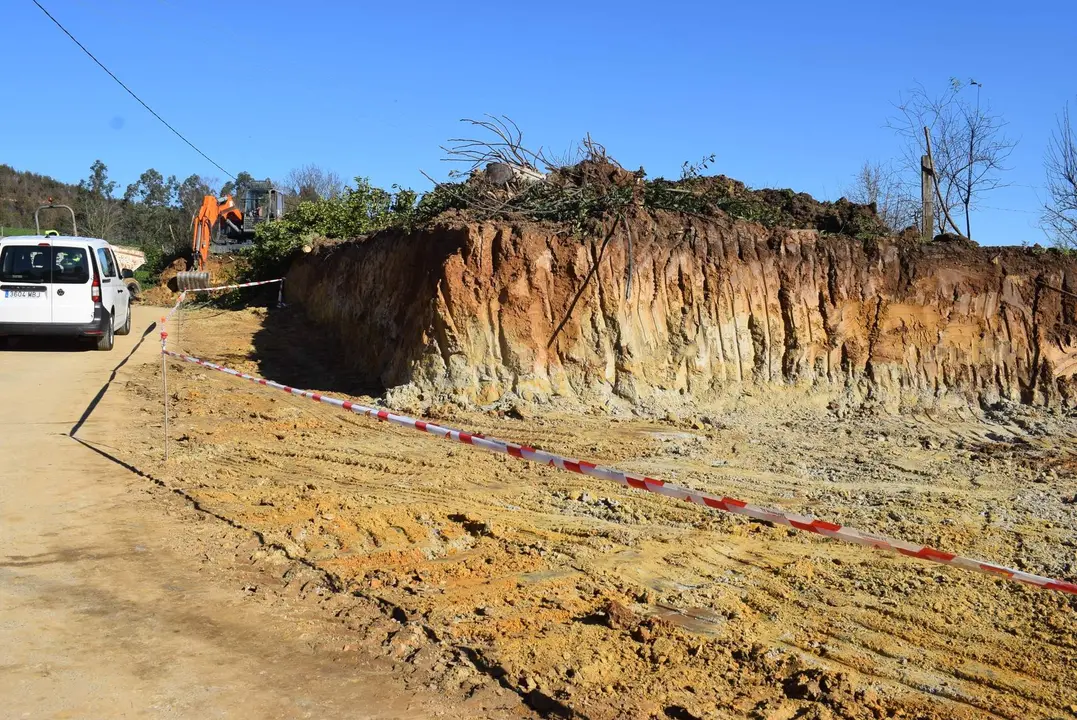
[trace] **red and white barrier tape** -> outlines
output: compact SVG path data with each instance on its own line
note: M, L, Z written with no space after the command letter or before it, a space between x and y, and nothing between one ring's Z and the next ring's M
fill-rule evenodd
M205 288L194 288L183 291L183 295L189 292L209 292L227 290L266 285L277 283L284 284L284 278L270 280L258 281Z
M194 288L182 291L175 304L167 314L160 322L160 334L162 350L165 349L168 335L166 329L167 323L179 309L186 299L188 292L208 292L237 289L279 283L278 298L278 306L283 306L283 294L284 278L258 281L206 288Z
M255 383L384 421L483 449L589 476L612 481L627 487L638 489L711 508L848 542L990 575L1038 587L1077 595L1077 584L1037 575L961 556L905 541L872 534L806 516L758 507L736 499L711 495L651 478L557 455L526 446L445 427L378 409L283 385L190 356L163 349L166 355Z
M167 325L177 311L186 299L186 291L180 293L176 303L169 311L166 315L162 317L158 325L161 344L162 352L166 351L168 334L167 329Z

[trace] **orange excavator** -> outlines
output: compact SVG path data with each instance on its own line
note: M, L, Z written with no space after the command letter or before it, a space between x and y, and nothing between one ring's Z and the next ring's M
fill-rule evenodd
M230 194L221 198L211 195L204 196L203 202L193 221L192 255L193 259L192 267L188 271L178 273L176 279L178 288L182 291L210 287L208 260L210 254L231 253L252 245L257 226L264 222L278 219L284 214L283 197L270 181L253 181L245 191L242 210Z

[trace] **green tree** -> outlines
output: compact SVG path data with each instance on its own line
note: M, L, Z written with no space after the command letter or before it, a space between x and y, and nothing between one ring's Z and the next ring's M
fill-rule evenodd
M185 215L178 198L179 184L174 176L165 177L155 169L151 168L141 174L138 180L128 186L124 195L122 228L125 240L137 245L147 253L147 263L159 270L159 265L186 251L190 244L190 217Z
M108 176L108 167L98 158L91 166L91 173L89 177L80 181L78 185L81 190L100 196L112 198L117 185L115 181L110 180Z
M221 190L221 195L232 195L238 203L242 201L254 180L253 176L248 171L242 171L237 175L235 179L225 183Z
M196 174L188 176L178 187L177 192L178 202L185 216L192 217L198 212L206 195L216 195L215 187L216 183L213 179L204 178Z
M107 166L99 158L91 166L91 173L86 179L79 181L76 205L76 211L80 215L85 235L109 240L113 239L121 221L122 209L114 197L116 182L109 179Z
M346 187L340 197L301 202L280 220L262 224L256 231L255 245L249 251L253 274L259 277L281 276L293 254L309 239L315 237L338 238L355 238L393 226L409 225L414 215L417 197L416 192L394 186L395 193L371 185L368 179L357 176L354 187Z
M169 207L175 203L178 184L174 175L168 177L167 179L156 169L150 168L141 174L138 181L127 186L124 198L128 202L138 202L151 207Z

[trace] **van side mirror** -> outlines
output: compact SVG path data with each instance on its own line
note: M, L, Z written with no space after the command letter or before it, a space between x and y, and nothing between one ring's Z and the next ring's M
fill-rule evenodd
M130 279L134 277L133 271L129 269L121 269L121 277L124 279Z

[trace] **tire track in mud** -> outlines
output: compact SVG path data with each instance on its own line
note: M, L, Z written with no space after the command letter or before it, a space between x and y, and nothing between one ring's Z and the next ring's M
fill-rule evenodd
M1012 679L1008 681L992 678L986 673L977 673L966 669L970 662L950 663L942 652L932 653L922 645L892 643L892 639L899 637L897 633L868 627L861 623L852 623L853 627L842 631L834 629L826 631L826 635L852 651L868 653L871 657L867 665L858 666L859 670L881 678L915 687L923 687L931 679L934 683L957 684L956 689L948 696L994 714L992 709L1004 705L1018 697L1030 703L1022 712L1062 710L1060 706L1052 707L1051 696L1055 694L1048 684L1037 678ZM911 675L921 677L919 683L912 685ZM836 651L828 646L826 657L832 657ZM1010 670L1010 674L1016 677L1024 674ZM961 698L955 697L959 689ZM807 651L811 648L800 648Z
M821 606L830 605L823 596L806 600L811 593L800 591L797 605L805 612L796 617L783 617L781 626L773 629L783 637L818 634L812 627L830 627L821 632L833 642L823 645L789 643L821 660L834 660L873 677L915 689L958 683L955 689L935 693L998 717L1017 718L1028 712L1056 712L1066 709L1057 700L1057 686L1022 671L1015 662L1004 663L1012 677L1008 680L991 676L994 670L980 666L979 672L968 669L969 657L992 657L987 641L974 645L950 624L938 624L928 633L917 635L903 617L900 627L893 627L894 614L858 603L854 605L862 616L851 615L847 609L842 617L836 618ZM770 606L760 603L758 598L745 601L763 615L781 608L793 588L773 578L759 592L778 602ZM1015 696L1028 702L1020 713L997 713L994 709L1013 701ZM961 645L964 657L953 659L953 644L955 640ZM1008 645L1001 633L994 633L991 640L1004 647ZM1050 652L1050 645L1038 644L1032 652ZM1055 652L1056 660L1064 667L1067 657Z
M906 682L901 675L881 668L877 662L867 664L857 663L852 664L864 673L906 685L912 689L926 687L929 681L923 680L918 683ZM402 498L412 502L416 500L437 503L441 494L435 491L421 492L413 490ZM780 609L786 593L775 593L766 593L779 602L767 607L761 607L757 603L749 602L760 613L772 612L775 608ZM850 643L849 638L844 636L830 635L841 640L855 651L863 651L868 650L880 654L878 648L870 647L862 643ZM933 675L927 676L937 682L940 673L962 680L956 672L950 673L945 666L938 663L932 663ZM951 692L948 696L955 702L968 702L965 697L975 695L975 690L966 690L961 693ZM661 587L661 583L653 580L647 583L652 588ZM840 649L832 650L830 657L843 654ZM685 587L684 577L680 577L675 583ZM476 504L479 509L485 508L485 503ZM967 703L972 706L977 706L977 703ZM979 709L989 709L981 705ZM641 578L633 578L639 582ZM467 509L474 509L474 505Z

